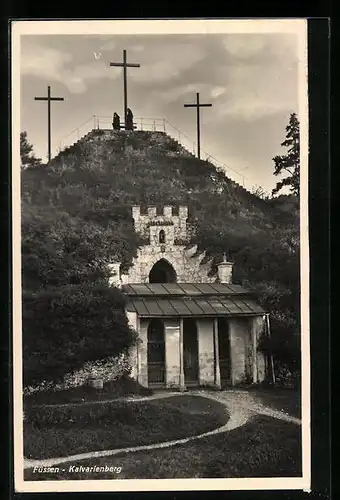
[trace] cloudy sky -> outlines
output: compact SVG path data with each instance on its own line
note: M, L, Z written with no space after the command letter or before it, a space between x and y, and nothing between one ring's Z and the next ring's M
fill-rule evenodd
M51 86L53 96L65 97L65 101L52 103L52 156L59 146L74 142L77 138L77 131L66 137L72 130L89 120L79 131L81 137L93 126L92 115L109 117L100 121L101 128L109 128L114 110L123 117L123 86L122 69L108 66L110 62L121 62L123 49L127 50L128 62L139 63L141 68L128 69L128 103L135 117L164 118L194 141L196 137L196 117L194 109L184 108L183 104L193 102L200 91L200 101L212 103L212 108L203 108L201 116L202 129L200 149L241 174L229 170L229 175L239 183L243 180L248 189L260 185L269 192L279 180L273 176L273 156L284 151L281 145L290 113L298 111L298 51L296 34L213 34L117 35L113 36L81 35L21 35L21 130L27 131L29 141L33 143L37 156L47 159L47 103L34 101L34 96L47 96L47 85Z

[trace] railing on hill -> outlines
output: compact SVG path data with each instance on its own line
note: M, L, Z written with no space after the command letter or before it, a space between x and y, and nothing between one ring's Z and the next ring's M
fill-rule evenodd
M134 117L134 123L137 130L152 131L161 131L166 133L181 144L190 152L195 155L196 153L196 142L194 141L164 118L140 117ZM96 124L95 128L101 129L108 128L112 128L112 119L108 116L95 116Z
M176 127L167 120L163 118L134 117L134 123L137 130L154 131L160 131L165 133L174 139L191 153L196 156L197 147L197 143ZM76 142L81 138L94 129L112 129L112 117L97 115L93 115L80 125L74 129L60 141L57 154L66 147ZM236 183L245 187L245 180L249 179L242 173L220 161L205 151L201 151L201 159L207 161L212 164L220 171L227 175Z
M66 147L77 141L86 134L96 127L96 117L97 116L93 115L85 121L82 124L75 128L60 140L58 149L57 150L57 154L61 151Z

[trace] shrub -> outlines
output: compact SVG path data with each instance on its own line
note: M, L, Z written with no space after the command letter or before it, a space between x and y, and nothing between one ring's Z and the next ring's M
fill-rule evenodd
M24 292L23 297L23 307L24 385L32 385L45 381L45 385L51 381L61 383L65 374L80 370L86 362L99 362L109 357L118 357L122 354L127 352L136 340L137 335L129 326L124 310L124 298L119 290L103 285L79 285L61 287L33 292Z
M24 389L24 395L33 394L37 392L56 391L65 390L77 387L83 387L93 378L98 378L102 379L104 383L115 381L131 373L131 367L128 360L128 356L122 354L115 357L113 356L103 359L85 362L82 368L66 374L60 383L50 382L44 381L33 386L26 386Z

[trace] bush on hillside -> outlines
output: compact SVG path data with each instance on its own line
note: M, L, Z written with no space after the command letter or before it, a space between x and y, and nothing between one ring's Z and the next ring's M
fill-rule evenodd
M33 385L43 381L61 382L65 374L81 369L85 362L104 359L110 356L115 357L127 352L136 340L136 333L129 327L124 310L124 298L119 290L103 285L85 284L46 289L34 292L26 290L23 294L23 334L24 386Z
M129 376L131 372L131 367L129 361L129 357L124 353L119 355L93 361L86 361L82 368L73 371L65 374L60 382L48 381L45 380L42 382L33 386L25 386L24 391L24 395L31 395L37 393L48 392L52 391L60 393L60 391L65 391L77 388L84 388L88 387L95 392L96 390L89 385L89 381L95 379L101 379L105 383L119 380L126 376Z
M83 283L102 283L107 282L108 276L107 264L116 260L121 261L126 268L135 252L137 247L137 238L133 230L132 224L121 220L116 221L108 219L106 228L90 220L86 221L78 216L72 216L67 213L48 208L38 207L27 204L22 213L22 251L23 285L24 289L37 289L49 286L77 285Z

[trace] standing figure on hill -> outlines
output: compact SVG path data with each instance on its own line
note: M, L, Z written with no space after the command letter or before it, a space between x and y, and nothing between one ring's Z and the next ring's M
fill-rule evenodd
M126 119L125 126L125 130L132 130L134 129L133 124L133 116L132 112L130 108L127 108Z
M120 116L115 112L113 116L113 123L112 123L114 131L115 130L120 130Z

